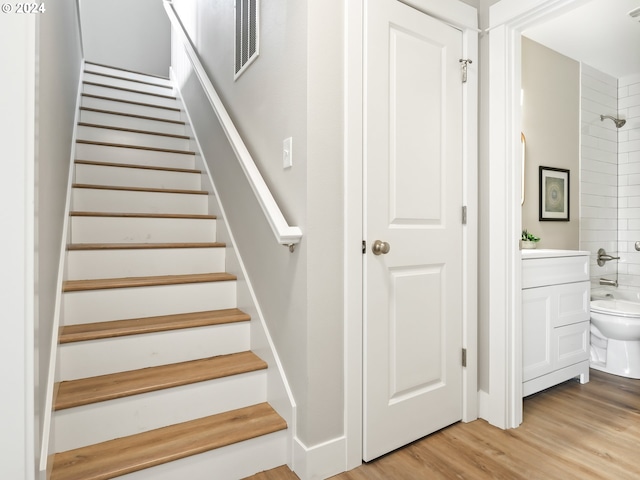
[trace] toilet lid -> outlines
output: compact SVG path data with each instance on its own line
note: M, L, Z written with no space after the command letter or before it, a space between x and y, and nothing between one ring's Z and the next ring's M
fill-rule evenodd
M611 315L615 315L625 317L635 317L640 316L640 303L621 300L613 300L608 299L604 300L591 300L590 305L591 311L598 313L602 313Z

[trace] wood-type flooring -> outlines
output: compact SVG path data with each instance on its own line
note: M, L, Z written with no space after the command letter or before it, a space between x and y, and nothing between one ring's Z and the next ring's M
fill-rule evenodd
M333 476L330 480L422 480L455 479L478 480L488 479L517 480L640 480L640 381L606 374L592 369L590 382L584 385L572 380L524 399L524 421L519 428L505 431L492 426L483 420L466 423L458 423L348 472ZM248 477L252 480L298 480L297 476L284 466L274 470Z

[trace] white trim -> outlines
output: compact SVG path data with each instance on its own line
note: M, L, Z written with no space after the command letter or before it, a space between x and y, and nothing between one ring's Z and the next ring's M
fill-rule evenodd
M302 235L301 229L296 226L289 226L259 171L209 78L189 38L170 1L164 0L164 6L174 31L179 37L192 64L193 69L218 119L256 197L278 242L283 245L291 246L300 242Z
M294 460L293 469L301 480L318 480L328 478L344 471L344 462L338 460L344 457L346 438L343 436L337 438L308 448L298 437L294 438Z
M344 251L345 265L344 279L345 291L345 395L346 470L351 470L362 463L363 365L363 263L360 243L363 239L363 177L364 173L363 156L363 102L364 2L372 0L362 0L358 2L347 2L345 13L345 159L344 171L345 185L345 247ZM463 147L465 173L468 177L464 186L464 195L468 208L468 222L465 234L465 317L463 321L464 336L463 341L468 351L468 365L463 374L463 421L471 421L478 417L477 366L477 235L478 221L477 196L477 144L478 60L477 10L459 1L443 0L402 0L412 6L463 31L463 50L466 57L471 56L474 61L470 69L464 95L465 109L464 134L467 141Z
M53 441L55 434L51 432L53 425L52 421L56 375L56 369L60 321L63 314L63 283L65 279L65 270L67 254L67 247L70 241L70 215L75 167L74 169L77 132L77 126L79 122L82 93L82 86L84 70L84 59L80 66L80 75L77 89L76 108L71 146L69 171L61 240L61 249L59 258L58 275L56 286L56 293L52 331L51 346L47 384L45 407L41 436L40 470L44 472L47 468L49 451L53 448Z
M364 237L363 226L363 50L364 15L363 1L347 1L345 5L345 41L344 70L345 74L344 121L345 128L344 139L344 184L344 230L345 234L343 255L345 260L344 283L344 316L345 340L344 367L345 413L344 417L346 438L346 470L352 469L362 464L363 450L363 438L362 434L363 418L363 279L363 257L359 247Z
M491 214L491 227L489 235L489 275L491 288L489 299L490 341L489 392L481 397L483 417L492 424L504 428L516 428L522 421L522 395L521 264L518 244L521 228L521 164L511 159L520 158L521 146L520 140L521 122L519 97L521 88L520 67L521 60L520 43L522 30L583 4L587 0L502 0L490 8L490 40L489 73L491 80L489 98L489 157L490 161L489 210Z

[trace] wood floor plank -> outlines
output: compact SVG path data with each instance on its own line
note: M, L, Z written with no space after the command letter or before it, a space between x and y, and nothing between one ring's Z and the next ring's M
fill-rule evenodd
M334 480L444 480L455 479L478 480L634 480L640 478L640 464L637 460L640 443L640 380L629 379L591 370L589 383L582 385L575 381L569 381L524 399L524 421L519 428L503 431L482 420L466 423L459 423L428 436L405 447L350 471L330 478ZM270 470L244 480L299 480L295 473L280 468L272 477Z
M81 324L69 325L60 327L59 344L119 337L138 334L159 332L182 329L250 321L250 316L236 308L217 310L140 318Z
M268 365L251 351L237 353L190 361L98 376L69 381L60 382L54 409L61 410L109 400L210 380L266 369Z
M91 446L56 454L54 458L51 480L105 480L153 466L165 463L285 429L286 423L268 404L264 403L188 422L105 442Z
M80 280L69 280L64 282L63 287L63 292L73 292L94 290L159 286L185 284L215 282L236 280L236 276L225 272L214 272L216 273L153 276L98 279Z

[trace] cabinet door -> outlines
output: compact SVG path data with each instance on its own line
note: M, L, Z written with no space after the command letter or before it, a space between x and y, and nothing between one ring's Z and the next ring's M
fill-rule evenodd
M527 381L549 372L552 368L551 344L550 344L552 324L553 298L553 286L523 290L522 297L523 312L522 316L523 358L523 381Z
M555 310L552 314L553 320L552 326L557 327L588 321L590 317L590 286L589 282L581 282L577 283L571 283L552 287L556 293L557 299Z

